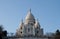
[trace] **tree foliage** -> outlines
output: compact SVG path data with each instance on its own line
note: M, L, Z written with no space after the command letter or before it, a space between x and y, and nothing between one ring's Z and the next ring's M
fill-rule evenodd
M56 32L55 39L60 39L60 32L57 28Z
M3 25L0 25L0 31L3 31Z
M0 24L0 39L2 39L2 38L7 36L7 31L6 30L2 30L4 29L2 24L1 26Z

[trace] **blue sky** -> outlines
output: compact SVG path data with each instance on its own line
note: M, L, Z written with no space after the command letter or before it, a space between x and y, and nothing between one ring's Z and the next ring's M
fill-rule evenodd
M9 31L7 32L11 32L15 33L17 28L18 28L21 20L23 19L23 21L29 9L31 8L32 13L35 17L35 19L38 19L42 28L44 29L44 33L49 32L55 32L57 28L58 30L60 27L60 0L0 0L0 26L2 24L5 30Z

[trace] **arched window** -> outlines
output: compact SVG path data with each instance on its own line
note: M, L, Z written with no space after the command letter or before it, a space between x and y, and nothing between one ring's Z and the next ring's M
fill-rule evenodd
M28 28L28 32L30 32L30 28Z
M22 27L21 28L22 30Z
M39 33L39 31L36 32Z
M22 35L22 32L21 33Z

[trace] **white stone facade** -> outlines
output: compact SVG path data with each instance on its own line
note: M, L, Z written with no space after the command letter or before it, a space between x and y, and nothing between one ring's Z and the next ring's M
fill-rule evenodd
M43 36L43 30L40 25L39 23L34 17L31 12L31 11L30 9L26 17L24 22L22 21L19 26L21 26L17 29L16 34L18 36Z

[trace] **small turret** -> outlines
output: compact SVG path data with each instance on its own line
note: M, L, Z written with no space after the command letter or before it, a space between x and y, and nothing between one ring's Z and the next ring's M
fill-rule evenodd
M35 24L35 28L40 28L40 23L39 25L38 19Z
M16 31L17 31L16 34L17 36L21 36L23 31L24 25L23 20L21 20L21 24L20 22L19 27Z

